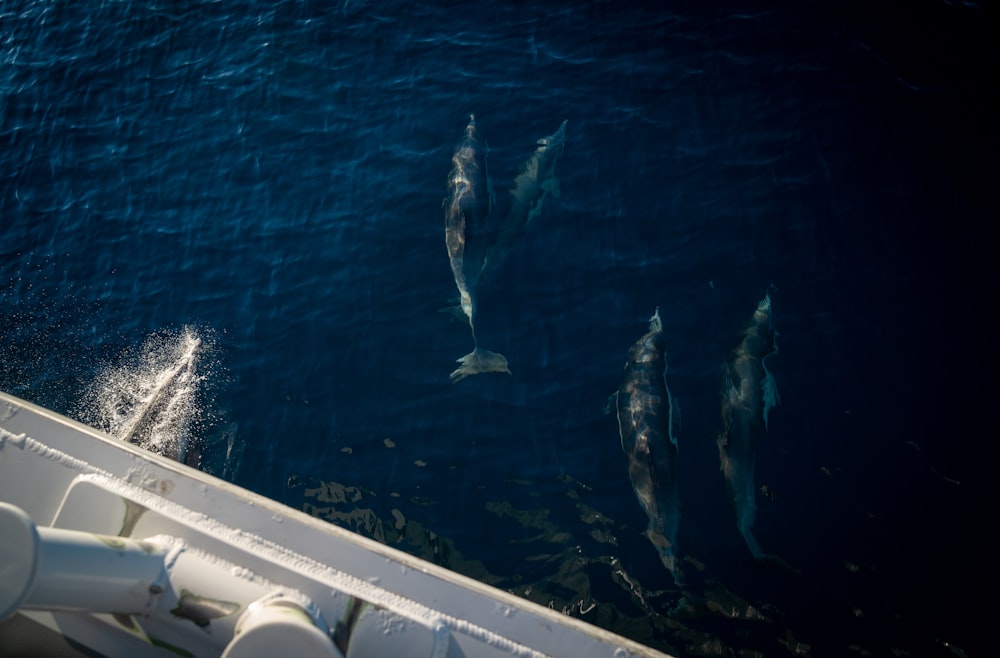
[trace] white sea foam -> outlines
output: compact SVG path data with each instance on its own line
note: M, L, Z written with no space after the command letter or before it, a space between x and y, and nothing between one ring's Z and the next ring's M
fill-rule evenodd
M135 353L127 355L118 363L107 368L97 376L88 395L83 413L89 423L120 439L129 441L160 454L183 461L192 433L204 418L198 387L206 378L202 371L202 356L206 348L206 339L192 327L185 327L179 332L162 332L151 335Z

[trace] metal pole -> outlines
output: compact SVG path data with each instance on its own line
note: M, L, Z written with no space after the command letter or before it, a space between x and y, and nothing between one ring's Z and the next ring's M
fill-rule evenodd
M0 530L11 528L11 541L0 541L0 566L0 570L29 575L18 579L10 589L20 588L19 593L11 591L6 600L0 595L0 614L13 614L18 608L46 610L73 610L133 614L148 613L156 596L162 593L166 579L165 562L166 548L144 541L55 528L37 527L23 511L11 505L0 503ZM4 603L14 607L11 611L4 610Z

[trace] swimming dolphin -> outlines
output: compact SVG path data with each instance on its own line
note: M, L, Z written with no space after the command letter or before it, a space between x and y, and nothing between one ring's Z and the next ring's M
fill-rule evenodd
M721 405L723 429L717 438L721 467L734 503L738 528L754 558L760 561L771 558L763 553L752 532L756 514L754 475L756 449L760 437L766 432L769 412L780 401L775 381L766 366L766 359L777 353L776 338L777 334L772 325L772 311L770 295L765 294L744 331L742 340L732 352L724 368Z
M171 437L170 441L157 441L154 436L162 424L170 422L170 412L176 405L183 404L185 396L191 396L197 379L194 368L201 345L201 339L193 333L186 332L180 337L179 356L169 367L157 374L155 383L148 395L134 409L117 434L121 439L155 451L178 461L184 461L187 448L187 437L179 435Z
M452 158L452 168L449 175L449 195L445 202L445 242L454 278L460 294L460 306L471 326L474 321L474 291L482 265L481 259L475 258L475 252L480 251L484 228L492 207L489 179L486 162L486 148L478 138L474 114L470 116L464 139L457 147Z
M478 138L474 115L470 115L464 139L457 147L452 158L452 168L449 175L449 195L445 201L445 242L452 271L460 297L460 309L468 320L474 343L474 350L456 361L462 365L450 374L452 381L456 382L470 375L488 372L510 372L504 355L479 348L475 333L475 289L483 269L486 222L492 206L492 196L486 164L486 148Z
M630 478L636 495L649 520L646 535L658 551L662 562L680 586L681 576L676 554L676 537L680 519L677 471L678 444L673 430L675 405L666 383L665 339L658 307L650 319L648 332L636 341L628 351L623 385L610 397L607 411L616 410L622 448L628 457Z
M506 258L512 248L529 224L541 213L544 202L550 193L558 196L558 180L555 176L556 163L565 146L567 121L565 119L556 132L537 141L536 149L524 164L511 189L510 207L499 229L499 233L487 252L483 267L484 274L488 271L496 270Z

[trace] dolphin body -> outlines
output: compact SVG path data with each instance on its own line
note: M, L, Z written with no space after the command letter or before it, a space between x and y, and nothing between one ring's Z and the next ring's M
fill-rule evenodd
M756 514L754 475L756 449L760 437L766 432L770 410L780 402L775 381L766 366L767 358L777 353L776 338L777 334L772 325L772 309L770 297L768 293L759 303L749 323L744 330L742 340L732 352L724 368L721 406L723 429L717 438L721 467L734 503L738 528L754 558L759 561L773 559L763 553L752 532Z
M186 332L182 338L182 351L179 357L173 364L158 375L155 384L149 394L143 399L117 434L121 439L155 451L177 461L185 462L187 443L187 436L174 436L168 441L157 441L155 435L159 427L164 423L170 423L170 411L183 402L182 398L192 394L192 387L198 381L194 368L201 345L201 338Z
M445 202L445 241L451 267L460 296L460 308L472 326L475 309L473 295L482 267L482 258L476 258L477 254L482 252L486 223L492 208L492 198L486 160L486 147L478 137L474 115L470 115L470 119L465 131L465 138L457 147L452 158L452 168L449 175L449 195Z
M468 376L488 372L510 372L505 356L478 347L474 329L475 307L474 293L482 272L485 259L487 219L492 208L492 194L486 163L486 148L477 134L474 114L470 116L464 139L457 147L452 158L452 168L449 175L449 194L445 201L445 241L450 264L460 298L460 308L469 323L474 343L473 351L457 360L461 366L451 373L452 382L456 382Z
M622 448L628 457L630 479L639 502L649 519L646 535L657 550L663 563L673 576L676 584L682 584L676 553L676 537L680 520L677 468L678 444L673 431L675 404L666 383L665 339L658 307L649 321L649 330L630 347L626 363L624 382L609 400L607 411L616 410Z
M559 196L559 185L555 173L556 164L565 146L567 121L565 119L560 126L553 134L538 140L534 151L525 162L511 189L510 207L499 229L499 233L487 252L483 267L483 273L497 269L507 257L511 250L530 223L540 215L546 198L551 194Z

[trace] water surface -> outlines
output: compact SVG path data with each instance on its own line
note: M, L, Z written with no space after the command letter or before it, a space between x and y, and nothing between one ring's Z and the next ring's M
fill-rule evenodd
M0 388L78 418L93 382L155 335L190 329L212 338L214 360L204 376L197 442L201 468L252 490L669 652L685 655L964 655L977 645L970 580L982 570L972 533L978 477L971 464L992 399L985 325L992 271L977 224L996 205L986 192L997 98L979 75L996 56L995 17L987 6L926 2L907 8L908 31L891 3L731 3L470 5L344 2L81 3L32 1L0 3ZM441 311L457 297L444 244L443 203L451 157L472 111L487 143L498 208L537 141L568 120L558 188L502 266L478 289L477 338L509 359L511 374L483 374L450 384L454 360L471 349L468 325ZM658 305L667 340L669 389L678 401L681 519L678 541L692 608L670 620L678 592L643 532L648 523L632 492L614 418L602 413L608 396L620 385L625 355ZM738 532L717 459L722 365L763 294L771 288L780 352L769 364L782 396L758 451L758 541L797 571L771 571L754 564Z

